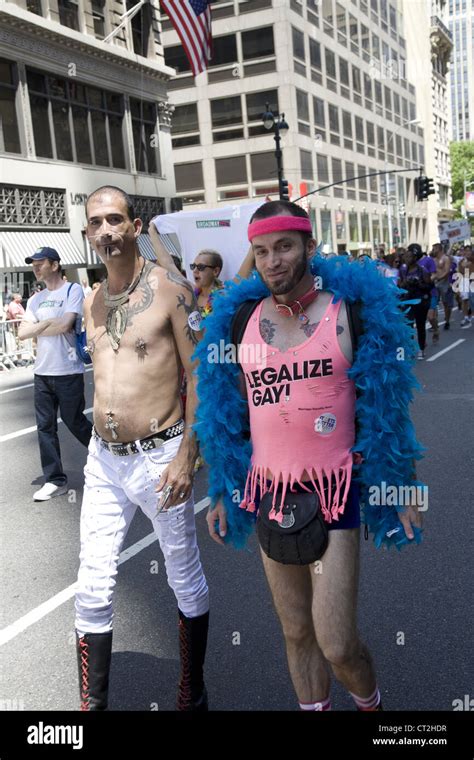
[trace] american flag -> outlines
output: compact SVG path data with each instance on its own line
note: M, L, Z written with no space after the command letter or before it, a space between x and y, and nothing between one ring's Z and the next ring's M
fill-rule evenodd
M205 70L212 54L211 15L210 0L161 0L162 10L166 12L180 38L195 77Z

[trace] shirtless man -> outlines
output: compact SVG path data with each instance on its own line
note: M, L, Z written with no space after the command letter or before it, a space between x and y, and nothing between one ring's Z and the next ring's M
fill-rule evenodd
M93 362L95 386L94 409L94 430L87 459L81 521L81 550L76 601L76 623L81 703L81 710L106 710L112 642L112 600L120 551L138 505L150 519L164 555L167 577L178 601L181 672L178 695L178 710L207 710L207 698L203 677L209 613L207 584L201 566L195 531L192 484L197 447L192 428L196 403L195 382L191 357L199 338L199 316L191 285L183 278L141 258L136 244L143 222L135 217L129 197L121 189L105 186L92 193L86 202L87 237L107 268L108 279L86 299L84 313L89 349ZM182 367L189 377L185 425L180 401L179 384Z
M445 318L444 330L450 330L450 318L452 309L454 302L454 294L449 279L450 271L452 262L450 256L444 253L444 249L442 243L436 243L432 249L432 254L434 254L436 266L436 272L433 276L434 284L438 290L444 308ZM435 333L437 329L437 317L436 324Z

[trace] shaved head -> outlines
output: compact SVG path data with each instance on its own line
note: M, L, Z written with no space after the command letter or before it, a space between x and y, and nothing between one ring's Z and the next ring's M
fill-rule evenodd
M86 201L85 207L86 211L86 216L88 219L88 205L91 200L100 200L106 196L117 195L123 200L128 216L131 222L135 219L135 212L132 201L129 195L124 191L122 189L115 186L104 186L100 187L89 195Z

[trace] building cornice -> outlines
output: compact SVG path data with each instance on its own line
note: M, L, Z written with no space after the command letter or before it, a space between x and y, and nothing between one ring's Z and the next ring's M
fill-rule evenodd
M77 56L82 56L81 61L91 60L86 69L97 68L98 60L110 64L115 68L120 67L122 77L124 69L146 76L148 80L153 79L166 83L174 76L175 72L173 68L167 66L158 59L150 60L111 43L105 43L91 36L68 28L56 22L38 16L10 3L2 3L0 7L0 44L14 47L19 41L23 49L22 40L28 40L28 44L35 46L38 51L54 48L60 54L69 51L67 56L69 63L73 57L75 63Z

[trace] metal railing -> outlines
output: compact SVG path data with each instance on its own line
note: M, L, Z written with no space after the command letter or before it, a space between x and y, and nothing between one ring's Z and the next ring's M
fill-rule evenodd
M20 341L18 337L18 331L21 320L8 320L0 322L0 370L12 370L26 366L35 362L36 351L33 339L29 339Z

